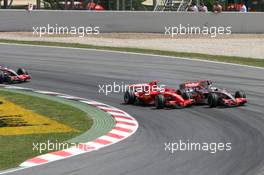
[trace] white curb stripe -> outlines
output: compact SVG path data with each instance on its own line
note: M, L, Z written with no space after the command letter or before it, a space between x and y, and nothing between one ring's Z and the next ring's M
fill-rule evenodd
M111 110L109 111L105 111L108 112L114 111L123 113L123 111L119 109L115 108L107 107L102 106L98 106L98 108L106 110Z
M75 100L83 100L83 98L73 96L67 95L58 95L57 97L68 99L69 99L72 100L70 99Z
M116 127L119 127L132 130L134 129L134 126L127 125L123 124L116 124Z
M114 143L119 141L120 139L112 137L110 137L106 135L99 138L102 139L110 141Z
M52 95L59 95L59 93L47 91L35 91L35 92L43 94Z
M71 148L64 150L63 151L67 152L73 155L76 155L81 154L86 152L80 149L75 147L71 147Z
M10 86L6 87L4 86L0 86L8 89L13 89L24 90L28 90L30 89L22 87Z
M39 165L34 163L28 162L23 162L23 163L19 165L22 167L31 167Z
M64 157L52 154L45 154L37 157L43 159L50 161L53 161L58 160L63 158Z
M114 129L110 132L113 133L117 133L115 134L121 135L126 137L131 134L128 132L126 132Z
M116 121L125 122L133 122L135 120L131 120L123 118L118 118L112 117L115 118ZM136 123L135 122L135 124L136 124Z
M106 112L112 115L121 116L128 117L128 114L124 113L110 112Z
M89 142L86 144L88 144L93 147L95 147L95 149L98 149L104 146L104 145L94 142Z
M113 129L110 133L111 133L125 137L126 137L131 133L124 132L117 130Z
M132 126L135 126L137 124L135 122L130 120L128 121L122 121L116 120L116 124L120 124Z
M91 105L101 105L103 104L95 101L85 100L80 100L80 102L85 103Z

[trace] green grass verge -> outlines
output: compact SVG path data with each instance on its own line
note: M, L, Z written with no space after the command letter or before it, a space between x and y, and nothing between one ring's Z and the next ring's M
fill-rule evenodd
M249 58L243 57L228 56L214 55L196 53L178 52L169 51L155 50L148 49L132 48L120 47L98 46L91 45L72 43L51 42L39 41L30 41L10 40L0 39L0 42L5 43L27 44L34 45L56 46L65 47L81 48L94 49L104 50L117 51L131 52L135 53L152 54L167 56L182 57L192 58L204 60L216 61L223 62L240 64L245 65L261 67L264 67L264 59Z
M21 94L10 92L0 90L0 97L8 100L33 111L39 114L44 115L52 119L78 130L78 132L59 133L39 134L26 135L8 136L0 136L0 170L6 169L18 166L22 162L29 158L36 156L40 154L38 151L33 151L33 143L41 142L47 143L48 139L49 140L54 143L65 141L77 136L86 131L91 127L93 122L89 116L83 111L71 106L53 101L36 97ZM42 153L46 153L47 151Z

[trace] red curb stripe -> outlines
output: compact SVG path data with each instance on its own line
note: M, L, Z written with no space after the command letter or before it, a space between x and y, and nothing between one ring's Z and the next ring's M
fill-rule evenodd
M105 135L111 137L118 139L123 139L125 137L117 134L112 133L108 133L108 134Z
M93 142L105 145L110 144L113 142L102 139L95 139Z
M38 164L40 164L48 162L49 161L41 158L36 157L34 158L33 158L29 160L26 161L28 162Z
M112 115L112 117L117 118L130 120L134 120L133 119L128 117L115 115Z
M49 153L49 154L53 154L58 156L67 157L73 155L71 153L61 150L62 151L58 151Z
M137 126L135 125L137 124L128 122L120 121L116 121L116 124L121 124L133 126Z
M95 149L95 147L93 147L87 144L79 144L75 147L81 150L86 151Z
M126 128L118 127L114 127L113 129L125 132L129 132L130 133L134 131L131 130Z

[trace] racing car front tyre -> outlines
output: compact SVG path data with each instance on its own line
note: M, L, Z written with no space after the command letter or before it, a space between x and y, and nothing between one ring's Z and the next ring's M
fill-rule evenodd
M135 97L134 93L130 91L126 91L124 95L124 100L125 104L134 104L135 102Z
M246 95L244 91L236 91L235 94L235 98L246 98Z
M163 95L159 94L160 95L156 95L155 100L155 105L157 109L161 109L164 108L165 100Z
M218 104L218 95L215 93L210 93L208 96L208 105L212 108L217 106Z

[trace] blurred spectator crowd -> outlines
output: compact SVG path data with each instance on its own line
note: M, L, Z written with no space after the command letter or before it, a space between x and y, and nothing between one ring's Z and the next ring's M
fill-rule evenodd
M198 6L195 0L193 0L188 6L186 10L186 11L193 12L208 12L208 9L206 5L202 0ZM223 7L222 6L219 2L220 1L216 0L213 5L212 10L213 13L219 13L223 11ZM246 3L242 1L240 5L239 10L241 12L246 12L248 11L246 5L244 4Z

